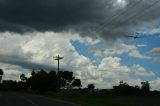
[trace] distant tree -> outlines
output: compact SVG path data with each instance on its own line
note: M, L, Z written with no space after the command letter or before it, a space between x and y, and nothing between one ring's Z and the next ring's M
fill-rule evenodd
M28 84L28 80L25 74L21 74L20 77L21 81L14 83L17 85L13 88L17 90L27 89L29 87Z
M113 86L113 93L116 95L126 95L127 94L128 96L128 89L130 86L125 82L122 81L124 80L120 81L118 86Z
M6 90L17 90L18 86L17 87L17 82L12 80L3 80L2 85L3 85L3 89Z
M4 73L2 69L0 69L0 83L2 81L2 77Z
M3 71L4 70L0 69L0 75L3 75Z
M44 70L42 68L38 73L38 74L45 75L48 73Z
M41 69L40 71L36 72L34 70L31 72L31 76L28 78L24 75L26 74L21 74L20 77L21 81L16 82L18 81L7 80L3 80L3 82L4 83L0 84L0 89L2 88L4 90L18 90L27 89L29 88L37 92L53 91L57 91L59 87L60 87L73 86L81 87L81 83L80 79L75 79L73 76L73 72L65 71L60 71L59 73L55 73L57 72L55 71L46 72L45 70ZM4 75L3 74L3 70L1 68L0 70L0 76ZM61 85L59 86L58 82L58 80L59 82L60 80ZM58 75L59 76L59 80L58 79Z
M38 91L46 91L50 90L52 91L56 91L58 87L57 80L57 76L55 71L50 71L49 73L42 69L41 70L35 73L36 72L32 72L32 76L28 79L28 83L31 89Z
M71 87L80 87L78 88L82 87L81 82L81 80L79 79L74 79L71 85L73 86Z
M20 77L20 78L22 82L26 82L27 80L27 76L26 78L25 74L21 74Z
M32 70L31 74L33 76L36 74L33 68L33 72Z
M134 86L134 87L127 84L126 82L120 81L119 85L117 86L113 86L113 93L116 95L121 95L125 96L130 95L140 95L141 94L141 90L140 90L139 86Z
M59 75L61 79L63 79L69 82L70 82L74 79L73 74L73 72L65 71L60 71Z
M59 83L60 85L59 86L61 87L70 88L71 86L72 81L74 80L73 73L74 72L64 71L60 71L58 74Z
M56 91L58 88L58 83L57 85L58 79L56 73L56 71L50 71L48 74L48 80L49 78L48 82L49 90L51 90Z
M95 86L94 84L88 84L87 88L89 88L87 89L91 91L94 90Z
M122 80L118 83L120 83L120 86L129 86L127 83Z
M38 72L33 76L32 76L30 80L31 81L30 85L31 83L31 88L35 90L41 91L45 91L48 90L48 86L49 88L48 84L49 78L48 77L48 73L46 72L42 69Z
M41 70L35 73L33 70L31 74L32 75L27 81L29 85L29 89L30 88L37 91L57 91L59 87L60 89L60 87L63 88L68 88L66 89L73 87L71 86L76 86L80 87L81 86L81 82L80 79L75 79L73 76L73 72L65 71L59 71L59 73L56 73L56 71L53 71L47 72L42 69Z
M150 85L148 81L144 82L141 82L141 86L142 84L141 89L142 90L143 94L148 94L150 91Z

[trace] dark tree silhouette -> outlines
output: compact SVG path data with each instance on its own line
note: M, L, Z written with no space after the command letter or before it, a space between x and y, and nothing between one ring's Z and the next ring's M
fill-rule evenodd
M2 80L2 77L4 73L2 69L0 69L0 84Z
M87 90L93 91L95 87L94 84L88 84L87 88L89 89Z
M20 77L20 78L22 82L26 82L27 80L27 76L26 78L25 74L21 74Z
M141 89L143 93L144 94L149 94L150 90L150 85L148 81L144 82L141 82L142 87L141 85Z
M81 87L81 80L79 79L75 79L73 75L73 72L65 71L59 71L59 73L55 73L57 72L55 71L46 72L46 71L42 69L39 71L35 72L34 69L31 73L31 75L28 79L25 75L26 74L21 74L20 77L21 81L16 81L8 80L4 80L2 84L0 84L0 88L5 89L3 90L7 89L14 90L27 89L29 88L35 91L41 92L42 91L57 91L61 86L61 89L65 88L80 87ZM2 79L3 72L2 68L1 70L0 68L0 75Z
M30 88L34 89L32 90L44 91L48 90L48 84L47 86L48 82L48 73L47 73L42 69L38 72L34 74L36 75L31 76L28 80L28 81Z
M141 93L140 87L138 86L133 87L133 86L128 85L126 82L120 81L120 84L117 86L113 86L113 93L116 95L122 95L126 96L131 95L140 95Z
M61 71L59 72L59 76L62 80L63 79L67 81L70 82L74 79L73 74L73 72L65 71Z
M16 90L18 88L17 85L16 81L8 80L3 80L2 84L3 82L2 88L5 90Z
M50 90L56 91L58 88L58 83L57 85L58 79L55 71L50 71L48 75L48 79L49 79L48 83L49 89Z
M74 79L72 83L72 87L80 87L78 88L82 87L81 82L81 80L79 79Z
M31 72L32 77L33 76L36 74L34 70Z
M81 86L81 81L79 80L75 80L77 82L74 82L74 78L75 79L73 76L73 72L65 71L59 71L59 73L57 73L54 71L47 72L42 69L38 72L36 72L32 71L31 76L27 81L29 85L29 89L30 88L34 90L41 91L48 91L46 90L57 91L60 87L63 88L71 88L73 81L74 83L74 86Z
M74 81L73 72L65 71L60 71L58 75L57 75L59 78L59 87L71 88L71 83L73 79Z

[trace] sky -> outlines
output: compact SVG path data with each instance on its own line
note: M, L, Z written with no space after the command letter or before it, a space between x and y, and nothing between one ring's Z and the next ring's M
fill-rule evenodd
M133 86L138 85L140 86L142 81L149 81L152 90L160 90L160 23L159 12L160 6L160 0L80 0L8 0L0 0L0 66L4 71L3 79L8 79L19 80L19 74L25 73L28 77L33 69L37 71L43 68L48 71L53 70L57 71L57 61L53 60L53 56L59 55L64 57L60 62L60 69L74 72L74 76L81 79L84 88L91 83L95 84L95 88L105 88L109 89L118 84L122 80Z

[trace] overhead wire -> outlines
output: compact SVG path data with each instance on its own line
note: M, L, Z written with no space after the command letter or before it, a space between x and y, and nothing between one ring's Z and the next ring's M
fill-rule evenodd
M142 2L142 0L138 0L138 1L133 3L129 3L128 7L126 8L125 9L125 10L117 13L117 12L110 17L108 22L106 23L104 22L108 20L108 18L107 18L102 22L105 24L101 25L101 28L99 28L98 27L97 32L101 32L107 24L107 26L108 26L112 24L115 20L121 16L126 14L128 11L129 10L137 5L141 2Z
M154 5L158 5L158 4L160 1L158 0L156 0L156 1L151 4L152 5L145 7L147 8L144 8L140 11L144 12L141 14L137 14L139 13L135 14L131 15L132 16L126 17L128 18L124 20L118 24L118 26L122 26L124 22L129 20L130 19L140 16L145 13L147 12L151 9L152 9ZM112 26L111 29L114 28L116 26ZM113 30L114 30L115 29L113 29Z
M113 28L116 26L111 24L116 20L117 20L117 18L122 16L123 15L127 14L127 11L132 8L139 4L139 3L143 1L141 0L138 1L133 3L128 4L130 5L125 9L126 10L118 13L113 14L109 19L107 18L102 22L105 24L103 24L99 27L97 29L96 28L94 32L99 33L104 32L102 31L106 28L104 27L107 26L111 25L113 26L108 29L105 31L109 31L112 30L113 32ZM159 0L154 1L150 6L149 6L142 8L143 14L147 12L148 12L148 10L153 8L153 6L158 4L158 2L160 2ZM140 16L138 13L136 14L134 14L128 17L127 19L128 20L135 17ZM122 26L122 25L126 20L124 20L118 24L118 26ZM106 21L109 20L106 24L105 21ZM94 34L93 31L90 33Z

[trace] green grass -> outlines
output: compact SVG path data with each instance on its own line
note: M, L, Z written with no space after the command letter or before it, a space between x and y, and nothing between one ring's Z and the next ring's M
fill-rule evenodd
M154 106L160 106L160 96L114 96L110 94L103 94L87 93L80 93L77 91L62 91L60 92L55 92L57 93L52 92L40 93L37 94L39 95L46 96L52 98L64 101L81 105L82 106ZM36 93L32 92L28 91L30 92L29 93L34 94Z
M62 100L77 104L84 106L127 106L126 104L120 103L114 103L113 99L118 97L109 95L97 94L93 94L83 93L83 94L76 92L63 92L55 93L49 92L42 95L48 96L53 98Z

